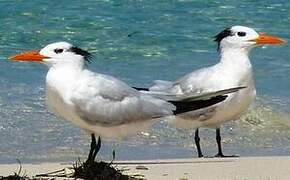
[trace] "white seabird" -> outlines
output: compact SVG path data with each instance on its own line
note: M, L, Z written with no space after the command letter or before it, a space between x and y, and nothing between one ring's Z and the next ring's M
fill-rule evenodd
M50 67L46 77L46 99L49 109L56 115L91 133L92 137L91 148L88 160L94 160L97 153L101 146L101 141L100 136L97 145L94 133L103 137L118 138L132 134L142 130L152 122L166 116L170 116L206 107L225 100L227 96L223 94L237 91L240 88L229 89L199 96L174 96L164 93L158 93L151 95L140 92L121 81L111 76L90 71L86 68L85 64L91 57L90 53L66 42L59 42L50 44L39 50L30 51L18 54L10 58L15 61L32 61L42 63Z
M218 152L216 157L226 157L222 151L220 131L220 125L227 121L238 119L247 109L254 99L256 94L252 70L252 66L249 58L249 54L253 47L267 44L276 45L285 43L285 41L277 37L264 34L259 34L253 29L243 26L234 26L230 28L227 28L215 36L215 40L218 44L218 50L220 54L220 62L213 66L202 68L184 76L173 82L159 80L155 81L155 85L150 88L151 93L162 92L179 95L186 94L196 94L208 92L234 87L245 86L246 88L230 95L226 100L212 107L185 114L173 123L178 127L195 129L195 141L199 158L203 156L200 146L199 127L205 127L216 128L216 139L218 147Z

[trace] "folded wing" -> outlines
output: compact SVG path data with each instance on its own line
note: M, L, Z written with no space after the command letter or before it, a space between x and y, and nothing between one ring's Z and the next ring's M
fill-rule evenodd
M132 122L143 121L164 116L172 115L176 107L170 103L160 99L141 93L125 84L121 81L113 77L101 74L96 74L88 72L84 72L83 75L87 78L81 78L83 81L76 82L76 86L74 89L71 100L75 105L76 110L81 118L92 124L98 124L104 126L110 126L123 124Z

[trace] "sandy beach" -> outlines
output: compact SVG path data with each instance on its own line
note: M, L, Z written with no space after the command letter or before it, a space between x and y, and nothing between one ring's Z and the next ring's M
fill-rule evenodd
M193 179L198 180L242 180L288 180L290 177L290 156L278 156L274 157L253 157L231 158L224 159L216 158L190 159L179 159L157 160L135 161L122 161L114 162L119 169L128 169L125 174L132 174L130 175L138 174L149 180L189 180ZM37 164L23 164L22 167L27 176L31 176L63 169L71 165L68 163L41 163ZM18 172L19 164L2 164L0 167L0 175L3 176L11 174L14 172Z

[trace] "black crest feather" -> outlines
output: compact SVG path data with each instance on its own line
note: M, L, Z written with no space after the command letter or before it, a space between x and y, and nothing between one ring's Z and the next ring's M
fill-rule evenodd
M221 49L220 48L220 43L224 38L232 35L232 32L230 28L227 28L215 36L213 37L215 38L214 41L218 43L218 47L217 50Z
M84 50L75 46L70 48L71 52L73 52L84 57L85 60L89 63L91 63L92 54L87 51Z

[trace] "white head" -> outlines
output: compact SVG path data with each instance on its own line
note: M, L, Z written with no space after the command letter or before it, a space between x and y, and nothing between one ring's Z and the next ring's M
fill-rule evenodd
M46 46L42 49L40 51L38 50L29 51L18 54L10 58L10 59L20 61L34 61L41 62L48 65L49 66L53 66L63 64L73 64L82 65L87 61L89 62L91 55L90 53L77 47L76 47L69 43L65 42L55 42L57 43L53 43Z
M251 50L254 47L258 45L271 44L280 44L285 43L285 41L277 37L264 34L259 34L253 29L243 26L234 26L230 28L227 28L215 36L215 41L218 42L218 48L222 51L226 49L242 49L247 51L247 52Z

